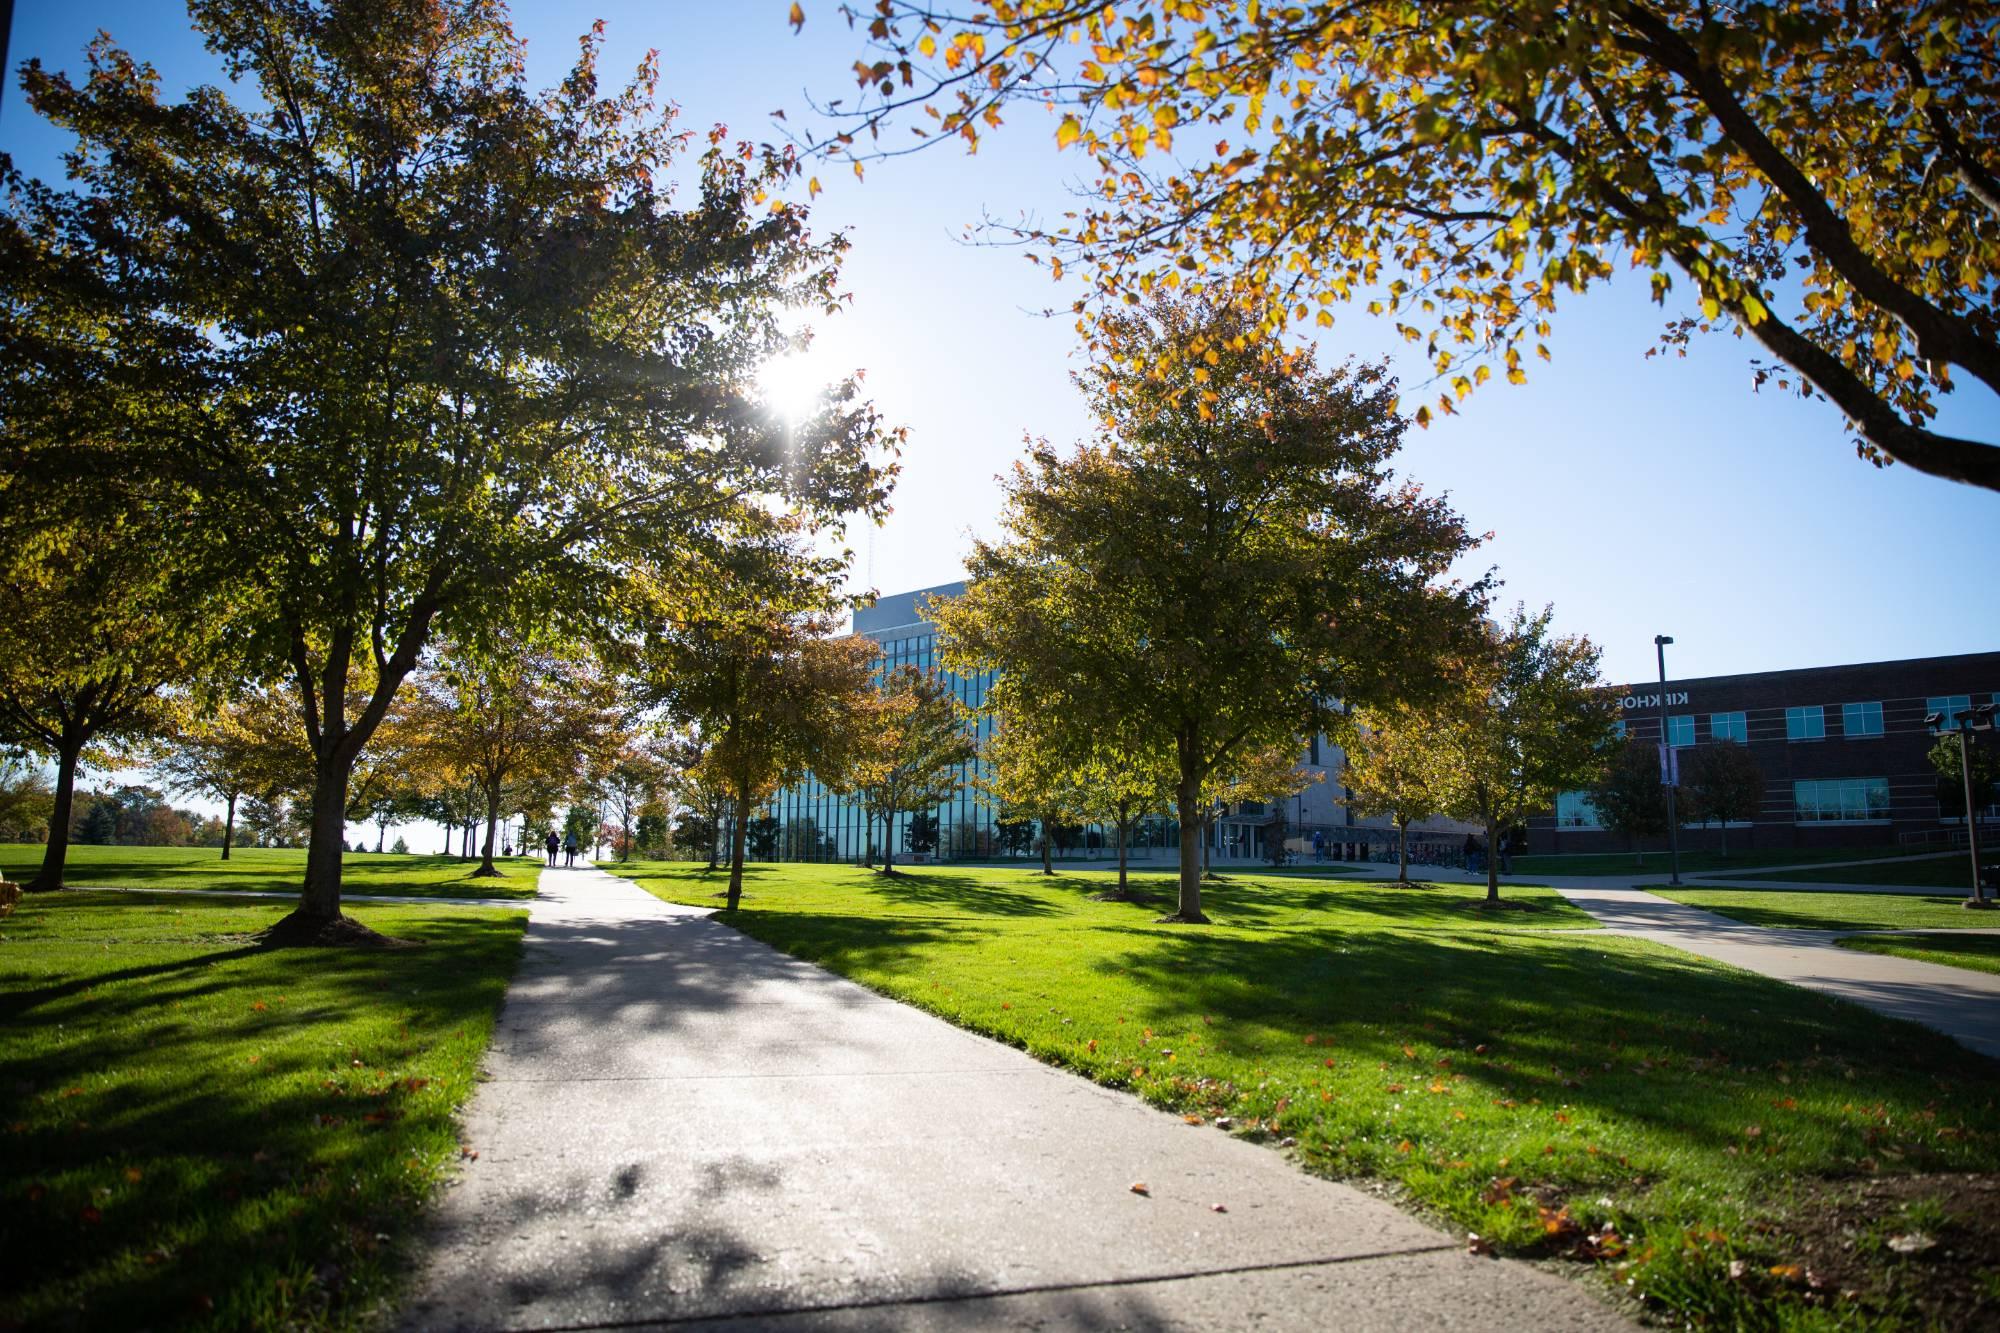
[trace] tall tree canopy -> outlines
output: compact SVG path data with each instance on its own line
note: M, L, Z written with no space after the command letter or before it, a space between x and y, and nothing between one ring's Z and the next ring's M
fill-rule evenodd
M1103 437L1065 457L1041 445L1007 482L1002 539L974 544L967 594L934 608L947 659L957 670L995 669L1020 708L1115 720L1172 751L1181 839L1179 919L1201 922L1198 830L1206 786L1250 755L1280 746L1296 757L1301 738L1320 731L1335 700L1372 704L1423 688L1439 651L1467 632L1485 589L1444 583L1448 565L1474 542L1445 503L1393 478L1389 465L1405 426L1394 410L1394 383L1373 366L1320 372L1306 353L1278 353L1235 313L1181 301L1108 321L1106 358L1083 379ZM1175 375L1122 373L1127 367L1156 367L1165 348L1182 348L1193 363Z
M785 520L812 529L884 503L887 481L875 415L846 388L790 430L756 403L755 369L788 344L787 310L835 306L840 239L812 240L802 210L775 202L794 167L789 157L678 130L649 56L629 85L600 94L595 35L559 86L538 95L525 86L523 43L488 0L190 0L192 18L247 98L207 86L170 105L152 68L100 38L81 83L30 63L24 79L31 107L74 136L72 197L18 185L4 224L16 251L45 261L16 287L27 301L87 286L106 330L85 352L49 341L40 374L132 408L106 430L93 413L73 429L52 392L20 462L43 471L116 472L183 488L192 527L227 534L228 567L258 588L249 670L289 677L315 761L312 839L295 932L318 939L337 925L347 777L435 630L470 643L523 607L584 622L608 613L631 567L729 543ZM125 328L144 328L161 353L139 366L114 354ZM359 696L348 685L357 659L369 667ZM677 205L668 181L687 179L692 199Z
M1100 302L1184 284L1221 287L1262 307L1270 324L1333 322L1329 306L1354 299L1394 318L1449 383L1436 405L1446 412L1497 366L1518 380L1526 351L1542 353L1556 303L1628 266L1650 270L1655 298L1664 298L1675 270L1695 285L1701 314L1670 325L1671 342L1723 322L1791 369L1760 366L1755 379L1831 400L1849 418L1864 456L2000 489L2000 445L1932 430L1936 401L1961 376L2000 390L2000 5L1991 0L1856 4L1848 0L1447 0L1419 5L1406 0L1015 0L977 4L879 0L849 7L866 25L868 48L854 68L864 96L837 116L839 152L884 152L880 132L919 108L918 135L976 143L1015 101L1054 107L1057 145L1088 157L1094 177L1077 212L1020 232L1057 262L1082 260Z
M1601 651L1585 637L1553 635L1551 607L1532 614L1518 606L1505 624L1490 625L1487 644L1459 665L1456 689L1434 710L1433 775L1444 813L1483 825L1487 840L1487 904L1499 904L1498 871L1502 837L1531 814L1551 807L1561 792L1583 787L1600 768L1613 738L1617 716L1614 698L1597 671Z

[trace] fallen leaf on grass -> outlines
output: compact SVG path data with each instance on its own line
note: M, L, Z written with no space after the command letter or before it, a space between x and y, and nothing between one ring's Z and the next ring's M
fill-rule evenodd
M1886 1245L1895 1253L1906 1255L1921 1254L1936 1246L1937 1241L1931 1236L1919 1230L1890 1238Z
M1545 1206L1539 1207L1539 1213L1546 1236L1553 1239L1561 1239L1574 1234L1580 1230L1579 1226L1565 1205L1556 1209L1551 1209Z
M142 1178L143 1173L139 1168L127 1168L124 1173L125 1178L128 1182L135 1183L139 1182Z
M87 1224L96 1224L101 1222L102 1216L100 1210L93 1206L85 1206L80 1212L81 1219Z

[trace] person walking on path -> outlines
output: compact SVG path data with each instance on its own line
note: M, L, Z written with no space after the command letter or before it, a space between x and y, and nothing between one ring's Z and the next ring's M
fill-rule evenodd
M552 868L556 866L557 856L560 845L558 835L553 829L547 833L544 843L547 857L547 865Z
M566 854L566 867L574 867L575 861L579 848L579 843L575 832L571 831L567 836L564 846Z

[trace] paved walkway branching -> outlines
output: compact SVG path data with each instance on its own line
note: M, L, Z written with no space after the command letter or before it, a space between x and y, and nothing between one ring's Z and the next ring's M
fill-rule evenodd
M1378 1197L1305 1174L1278 1152L1173 1117L859 987L596 870L548 870L534 904L523 961L500 1018L485 1083L467 1113L468 1167L439 1209L432 1252L402 1317L411 1329L633 1328L695 1319L723 1327L916 1329L1042 1327L1619 1328L1628 1325L1586 1287L1517 1263L1484 1259Z

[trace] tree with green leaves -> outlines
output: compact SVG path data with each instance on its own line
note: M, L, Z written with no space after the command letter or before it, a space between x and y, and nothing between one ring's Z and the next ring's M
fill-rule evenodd
M1447 412L1496 368L1521 381L1527 353L1543 356L1557 303L1634 266L1648 271L1655 300L1665 302L1675 274L1693 285L1699 310L1670 322L1664 343L1683 348L1695 332L1726 327L1770 355L1754 382L1829 400L1848 418L1864 457L2000 490L2000 444L1935 430L1936 400L1965 379L2000 391L2000 168L1992 128L2000 107L2000 5L1991 0L1858 4L1845 0L1444 0L1414 8L1403 0L1021 0L1007 4L879 0L855 72L863 93L834 112L833 153L882 156L956 138L972 148L1014 102L1055 111L1055 145L1087 160L1088 187L1078 211L1011 229L1060 278L1066 261L1086 268L1090 307L1114 314L1130 296L1183 287L1259 308L1268 327L1331 324L1337 303L1364 303L1426 352L1444 385L1434 407ZM877 137L916 108L916 140Z
M1659 746L1632 738L1611 750L1589 791L1589 799L1603 829L1627 840L1638 866L1644 866L1640 839L1662 837L1668 832L1665 788L1661 780Z
M960 670L994 669L1027 709L1118 719L1174 756L1176 813L1185 834L1202 827L1205 783L1228 774L1238 757L1283 746L1296 755L1299 738L1323 730L1333 699L1371 705L1425 689L1441 651L1468 634L1485 586L1447 583L1449 565L1475 542L1445 503L1392 476L1389 465L1403 434L1392 381L1376 366L1318 370L1310 353L1269 344L1241 313L1190 302L1162 302L1106 322L1106 346L1082 382L1102 436L1065 456L1040 444L1007 482L1000 540L974 543L966 594L933 608L947 661ZM1202 922L1198 840L1182 836L1177 921ZM1146 374L1169 347L1184 350L1193 362L1175 376Z
M1117 889L1110 897L1122 899L1132 897L1128 879L1129 848L1134 828L1141 819L1173 811L1176 773L1171 754L1155 735L1120 736L1110 720L1094 719L1079 724L1086 734L1086 745L1071 782L1082 797L1082 811L1089 822L1110 825L1114 832L1118 869Z
M230 860L238 804L245 796L300 777L291 755L296 739L296 728L284 701L265 691L249 690L228 701L197 720L187 720L147 748L146 756L152 769L174 790L223 802L225 809L220 859Z
M760 404L757 368L793 343L791 311L833 309L842 239L813 240L802 208L783 197L796 168L789 156L679 131L649 58L630 84L599 92L600 33L585 38L570 74L543 94L525 85L525 49L502 7L479 0L417 0L387 7L328 0L193 0L192 19L243 95L205 87L170 105L148 66L100 38L81 82L31 64L24 77L29 106L77 140L71 161L80 194L9 212L17 254L89 254L83 275L49 261L19 287L30 295L88 281L114 329L164 321L163 355L134 368L109 349L90 366L139 404L110 432L91 413L73 428L55 392L35 397L18 462L39 473L117 474L186 498L180 518L212 544L223 573L251 578L261 600L243 613L248 674L287 676L314 761L310 849L299 907L272 938L317 943L363 934L340 915L340 856L350 775L435 633L472 643L523 607L578 630L619 613L634 573L767 534L780 521L814 534L853 511L880 512L888 482L875 415L847 385L789 424Z
M1441 812L1442 803L1435 775L1437 757L1432 744L1436 731L1425 711L1405 706L1391 705L1350 717L1340 731L1344 751L1343 786L1347 789L1342 801L1358 815L1390 819L1398 833L1398 884L1408 884L1408 830L1411 824Z
M870 751L879 704L872 679L878 653L875 643L860 636L836 636L830 616L804 611L787 613L770 595L773 586L745 576L718 601L689 618L670 612L654 626L642 650L644 701L661 707L679 723L699 731L704 752L697 766L702 780L729 797L731 840L727 911L739 907L746 841L753 810L787 782L810 772L831 790L843 791ZM768 564L757 572L777 574Z
M878 702L852 775L852 789L869 815L883 824L881 874L894 876L895 819L900 815L929 813L961 792L978 751L967 711L942 673L903 665L882 681Z
M1076 822L1090 798L1078 784L1075 766L1067 762L1053 738L1037 728L1052 728L1067 720L1054 710L1029 711L1012 706L1013 692L1004 676L992 684L983 707L996 721L983 746L981 772L974 782L982 800L995 811L1002 840L1012 849L1027 850L1039 843L1045 875L1053 876L1053 829Z
M401 710L420 739L422 762L468 778L482 797L484 834L477 876L502 875L495 863L501 815L509 794L525 787L558 788L571 786L615 723L619 709L615 685L588 656L561 652L506 636L481 649L457 643L442 645L433 664L412 677L408 703Z
M162 562L162 516L139 505L100 511L96 521L53 522L5 553L0 580L10 623L0 638L0 743L51 758L56 766L48 833L40 872L24 886L31 893L63 887L77 773L89 755L108 760L164 729L172 710L165 691L184 690L212 673L217 629L214 603L173 574L171 561ZM22 487L8 488L9 500L22 500Z
M47 833L53 806L53 791L40 762L24 752L0 749L0 838L14 840Z
M1487 844L1487 905L1499 905L1498 852L1502 832L1553 805L1560 792L1584 786L1599 767L1617 721L1615 700L1597 671L1601 651L1585 637L1552 634L1552 607L1530 615L1518 605L1506 623L1490 626L1486 647L1460 664L1454 691L1435 710L1438 761L1434 774L1444 813L1483 826Z
M1686 821L1718 824L1721 856L1727 857L1727 830L1730 823L1752 821L1764 806L1765 777L1745 745L1729 742L1718 742L1681 751L1679 759L1680 792Z
M1936 790L1941 812L1946 817L1961 818L1965 817L1965 785L1960 740L1955 731L1941 735L1928 752L1927 757L1938 776ZM1971 759L1975 804L2000 803L2000 748L1991 744L1986 736L1975 734L1965 748Z

